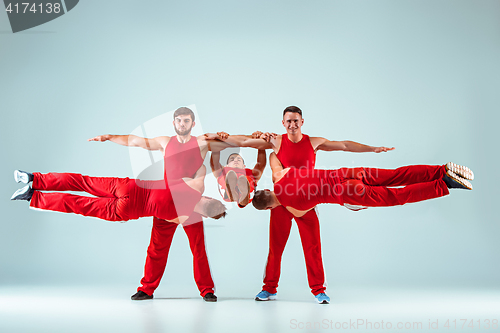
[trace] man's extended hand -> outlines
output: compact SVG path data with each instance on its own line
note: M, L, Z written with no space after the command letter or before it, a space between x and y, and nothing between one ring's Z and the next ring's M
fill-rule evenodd
M109 140L111 136L109 134L107 135L101 135L88 139L88 141L93 141L104 142Z
M217 136L218 136L217 138L221 140L226 140L229 136L229 134L225 132L221 131L222 132L217 132Z
M392 150L396 149L395 148L395 147L390 148L384 147L376 147L374 151L375 153L386 152Z
M265 132L267 133L262 133L259 137L267 142L268 142L272 139L270 138L277 139L275 138L279 135L278 134L270 132Z

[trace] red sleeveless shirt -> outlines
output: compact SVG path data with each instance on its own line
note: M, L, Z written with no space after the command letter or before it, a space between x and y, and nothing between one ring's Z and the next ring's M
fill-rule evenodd
M191 216L195 206L201 199L201 193L188 186L183 180L171 180L165 188L165 180L154 181L144 180L134 180L130 182L130 191L131 207L135 207L132 218L151 216L166 220L172 220L180 216Z
M185 143L180 143L176 137L171 137L165 149L164 160L164 176L166 181L177 180L186 177L193 178L196 173L203 163L203 159L201 156L200 148L197 142L197 137L191 136L190 140Z
M338 174L338 170L301 169L291 168L279 181L274 184L274 191L280 203L285 207L291 207L298 210L309 210L322 203L334 203L343 205L342 196L342 192L344 188L341 183L342 179Z
M309 136L304 134L302 138L299 142L295 143L291 142L288 138L288 134L283 134L280 148L277 154L277 156L284 168L290 167L299 168L314 169L316 157L316 155L311 143Z

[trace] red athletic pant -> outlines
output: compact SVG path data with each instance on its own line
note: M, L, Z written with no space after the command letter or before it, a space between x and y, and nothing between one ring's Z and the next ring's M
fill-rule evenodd
M378 206L390 206L399 205L431 199L443 196L449 194L449 190L442 179L446 172L445 166L414 165L391 169L363 168L342 168L337 171L343 185L340 189L344 203L369 207ZM391 188L391 186L405 186L401 188Z
M271 210L270 229L269 252L265 272L263 290L267 291L270 293L276 293L280 276L281 262L282 255L290 233L292 222L292 218L295 218L301 239L306 265L308 281L311 290L314 295L324 292L326 288L326 280L323 266L321 250L320 231L319 221L315 210L311 210L301 217L294 217L284 206L279 206Z
M84 176L80 174L70 173L50 173L46 174L34 173L34 177L32 187L34 191L30 204L31 207L39 209L79 214L86 216L90 216L111 221L125 221L129 219L131 206L128 195L130 178L96 177ZM81 191L97 196L93 197L81 196L64 193L43 193L38 190L61 191Z
M147 251L147 256L145 265L144 276L141 280L142 286L138 288L138 291L142 291L151 296L159 284L165 269L172 240L174 234L178 225L158 218L154 218L150 244ZM206 253L204 234L204 228L201 215L194 212L183 225L184 230L189 240L191 251L193 255L193 262L194 278L200 292L201 297L210 292L214 293L214 286Z

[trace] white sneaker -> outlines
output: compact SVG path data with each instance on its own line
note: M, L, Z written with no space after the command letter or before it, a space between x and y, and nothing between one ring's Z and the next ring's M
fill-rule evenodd
M19 170L15 170L14 173L14 178L17 183L21 183L20 182L27 184L32 181L33 181L33 174L23 171Z
M448 162L445 167L447 171L451 171L456 174L464 178L469 180L473 180L474 178L474 173L467 167L456 164L452 162Z

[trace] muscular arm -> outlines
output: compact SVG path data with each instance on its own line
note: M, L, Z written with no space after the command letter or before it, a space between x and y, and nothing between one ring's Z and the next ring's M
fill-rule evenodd
M97 136L87 140L90 141L97 141L101 142L110 141L124 146L133 147L138 147L149 150L163 150L171 137L163 136L152 138L144 138L133 135L114 135L108 134L104 135Z
M210 161L211 168L213 173L214 177L217 178L219 177L222 171L222 166L220 163L220 151L215 152L213 151L212 150Z
M273 149L273 147L272 143L271 143L259 138L258 139L254 139L250 137L243 135L230 135L227 139L223 140L226 143L233 146L242 147L248 147L265 150L266 149Z
M271 168L272 172L272 177L273 183L275 182L278 175L281 175L281 171L285 170L284 169L281 163L278 158L277 159L276 153L272 152L269 157L269 164Z
M384 147L374 147L351 141L332 141L322 138L311 138L311 142L316 145L316 150L331 151L337 151L362 152L373 152L377 153L390 151L395 149L394 147L390 148Z
M257 162L254 167L252 171L252 173L257 183L259 181L262 175L266 165L266 154L265 150L261 149L258 150Z

